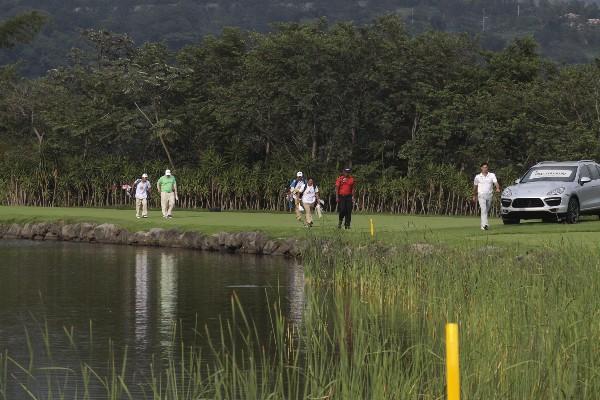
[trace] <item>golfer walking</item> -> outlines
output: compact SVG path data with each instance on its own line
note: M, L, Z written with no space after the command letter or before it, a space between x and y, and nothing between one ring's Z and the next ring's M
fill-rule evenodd
M306 187L306 182L303 174L300 170L297 173L297 179L293 180L290 186L290 192L292 195L294 201L294 205L296 218L300 222L302 218L301 214L302 209L302 203L301 199L304 191Z
M136 218L147 218L148 216L147 201L151 191L151 185L148 180L148 176L145 172L140 179L142 180L137 180L134 184L135 195L136 209Z
M345 168L342 175L336 179L336 201L338 204L339 220L338 227L340 230L344 222L344 229L350 229L355 190L355 183L354 179L351 175L351 168Z
M302 196L302 201L303 207L305 211L305 226L309 228L313 226L313 213L319 201L319 191L318 187L314 184L314 179L309 178L307 182L304 190Z
M162 213L164 218L172 218L172 211L176 201L178 200L176 180L169 169L167 169L164 176L163 176L158 180L157 185L158 190L161 196L161 203Z
M500 188L495 174L488 171L490 170L487 162L485 162L480 165L480 174L476 175L474 179L473 196L473 200L474 202L478 201L481 211L481 230L489 230L488 218L489 210L491 209L493 197L493 190L495 185L496 192L500 193Z

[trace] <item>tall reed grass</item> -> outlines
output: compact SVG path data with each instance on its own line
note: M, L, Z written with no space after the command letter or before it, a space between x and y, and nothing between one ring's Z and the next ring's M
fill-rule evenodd
M21 160L0 160L0 205L19 205L75 207L109 207L132 206L133 201L122 188L122 184L130 184L144 172L149 173L153 186L164 171L164 164L157 162L135 165L118 157L108 157L100 160L90 161L76 161L66 166L41 165L26 163ZM226 210L258 210L281 211L287 209L286 190L298 166L281 165L267 166L259 164L250 167L242 165L229 166L215 153L204 158L202 165L195 167L182 167L175 171L179 189L180 207L193 209L200 208L220 208ZM474 215L477 211L477 205L471 201L472 177L447 165L431 165L414 176L403 176L393 173L382 173L367 166L356 166L355 171L357 182L356 211L445 215ZM315 177L323 199L328 200L327 206L332 209L336 208L334 188L337 171L326 168L317 169L309 167L306 174ZM499 173L506 183L516 174L511 170ZM151 207L160 207L160 197L155 195L150 198ZM493 213L498 213L499 199L494 205Z

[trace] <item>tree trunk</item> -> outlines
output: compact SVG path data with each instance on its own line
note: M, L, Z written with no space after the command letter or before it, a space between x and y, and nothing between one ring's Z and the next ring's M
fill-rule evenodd
M159 139L165 152L169 162L170 167L174 170L174 165L169 151L163 138L163 137L162 133L159 133Z
M348 165L351 169L354 156L354 150L356 145L356 141L357 131L355 127L352 127L351 130L351 145L350 158L348 161Z
M312 143L312 147L311 156L312 160L316 160L317 154L317 140L316 123L313 123Z
M145 118L154 130L159 121L157 107L154 103L154 111L155 115L156 123L151 120L148 116L139 106L136 101L134 104L143 117ZM171 169L174 169L174 165L169 151L164 140L163 136L162 131L159 131L158 134L159 139L169 161L169 166L170 164Z

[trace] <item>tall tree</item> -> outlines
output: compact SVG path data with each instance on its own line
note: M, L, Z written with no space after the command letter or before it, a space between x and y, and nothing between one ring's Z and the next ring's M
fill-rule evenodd
M29 43L41 29L47 20L47 17L36 11L21 14L0 23L0 48L11 48L19 44Z

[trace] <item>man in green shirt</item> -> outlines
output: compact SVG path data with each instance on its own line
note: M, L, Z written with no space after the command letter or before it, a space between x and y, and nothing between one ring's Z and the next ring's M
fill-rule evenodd
M161 196L161 201L162 213L164 218L172 218L172 210L177 199L178 201L176 180L169 169L167 169L164 176L163 176L158 180L157 185L158 190Z

